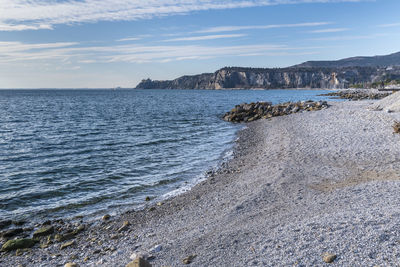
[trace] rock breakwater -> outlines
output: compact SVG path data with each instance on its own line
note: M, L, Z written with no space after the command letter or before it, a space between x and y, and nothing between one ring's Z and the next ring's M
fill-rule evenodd
M260 119L266 119L274 117L288 115L294 113L305 111L312 111L324 109L328 107L327 101L319 101L317 102L309 100L310 101L292 102L288 102L280 104L274 105L270 102L243 103L244 104L237 105L230 111L224 114L223 119L226 121L237 123L244 122L251 122Z
M338 92L332 92L325 94L320 95L323 96L329 96L334 97L338 99L348 99L352 101L365 100L377 100L382 99L392 94L393 93L374 93L367 91L368 92L354 91L340 91Z

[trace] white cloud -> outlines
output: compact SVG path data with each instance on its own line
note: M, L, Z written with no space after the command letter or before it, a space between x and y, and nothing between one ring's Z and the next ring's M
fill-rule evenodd
M0 41L0 53L3 54L14 52L23 51L35 50L46 49L55 48L68 47L73 46L79 44L75 42L66 42L46 43L32 44L17 42L8 42Z
M354 35L340 36L336 36L317 38L313 38L309 40L326 41L338 41L357 40L370 39L381 38L386 36L390 36L392 34L383 33L381 34L362 35Z
M116 41L120 42L131 41L135 41L143 39L139 37L127 37L129 38L124 38L116 40Z
M347 28L330 28L328 29L323 29L310 31L310 33L331 33L340 32L346 31L350 30Z
M31 25L19 24L15 25L11 24L0 24L0 31L15 31L34 30L48 29L47 30L53 29L51 25L45 24L41 24L37 25L33 24Z
M307 3L357 2L364 0L162 0L84 0L64 0L60 1L50 0L0 0L0 25L4 25L0 30L49 29L56 24L70 24L86 22L109 21L123 21L145 19L156 17L181 14L186 14L190 12L197 11L239 8L275 5L284 4ZM39 25L45 25L43 28Z
M12 62L26 64L37 64L74 65L96 63L125 62L132 63L157 62L165 62L213 58L258 55L288 55L293 54L314 52L318 47L289 47L285 45L272 45L268 44L250 45L224 46L188 45L170 45L148 46L132 44L128 45L102 46L81 46L75 43L56 43L26 44L19 42L0 42L0 64L5 64Z
M400 25L400 23L392 23L390 24L384 24L378 26L380 27L399 27Z
M209 35L201 36L185 37L170 39L163 41L165 42L184 41L192 41L211 40L220 39L231 38L235 38L247 36L246 34L224 34L226 35L220 34L222 35Z
M268 29L283 28L304 27L311 27L322 26L327 25L332 23L328 22L307 22L307 23L285 24L260 25L240 26L223 26L213 27L198 31L198 33L207 33L228 32L237 31L248 30L263 30Z

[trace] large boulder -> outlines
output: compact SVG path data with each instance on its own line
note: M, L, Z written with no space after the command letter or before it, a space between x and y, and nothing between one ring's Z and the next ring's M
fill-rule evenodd
M10 240L5 243L2 247L1 250L4 251L10 251L18 249L29 248L33 247L35 245L35 241L31 239L13 239L15 240Z
M52 226L45 226L47 227L43 227L37 230L33 233L33 238L35 238L45 236L51 235L54 231L54 227Z

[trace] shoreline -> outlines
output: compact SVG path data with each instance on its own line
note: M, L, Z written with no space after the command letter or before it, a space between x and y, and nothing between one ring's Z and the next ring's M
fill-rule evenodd
M244 266L322 265L321 254L327 252L338 253L337 266L365 264L367 265L382 264L396 262L387 254L400 253L399 248L390 246L399 237L392 232L400 213L396 192L400 188L397 162L399 161L400 137L392 134L391 122L400 115L366 110L366 106L373 101L332 103L329 109L313 112L308 112L249 123L244 129L239 130L232 159L187 192L157 204L148 205L145 210L125 213L94 224L72 239L76 243L63 250L58 249L61 243L53 243L43 249L36 247L20 256L14 256L16 251L0 255L0 265L9 266L25 265L60 266L68 262L75 262L81 266L125 266L134 254L152 256L151 263L155 266L181 266L183 258L196 255L191 266L219 265ZM79 227L71 222L65 222L68 228ZM121 230L126 220L130 224ZM385 208L389 202L390 209Z

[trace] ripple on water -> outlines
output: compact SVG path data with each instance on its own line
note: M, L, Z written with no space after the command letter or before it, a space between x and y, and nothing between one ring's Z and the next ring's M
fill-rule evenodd
M79 215L93 215L108 209L121 210L143 204L144 197L148 195L159 197L201 177L202 173L211 167L216 167L223 155L232 146L236 131L239 127L222 121L219 116L241 102L264 101L280 102L292 100L323 99L317 96L321 91L292 91L288 90L266 91L247 91L243 90L227 91L168 90L1 90L0 98L0 218L9 219L34 218L39 219Z

